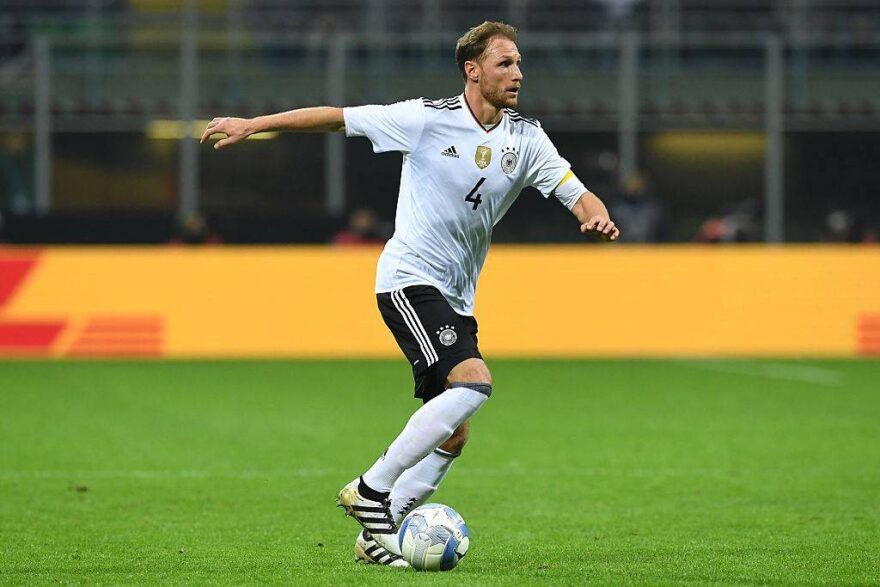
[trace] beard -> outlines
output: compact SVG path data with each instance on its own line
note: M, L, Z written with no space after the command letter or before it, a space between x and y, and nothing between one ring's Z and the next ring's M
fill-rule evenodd
M503 87L499 86L490 87L483 84L481 79L481 93L484 99L496 108L500 109L507 108L512 108L518 105L518 95L510 96Z

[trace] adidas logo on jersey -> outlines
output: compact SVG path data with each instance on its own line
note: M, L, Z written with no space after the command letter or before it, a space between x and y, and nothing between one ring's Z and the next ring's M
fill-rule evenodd
M442 155L455 158L459 158L459 156L455 148L455 146L451 146L441 152Z

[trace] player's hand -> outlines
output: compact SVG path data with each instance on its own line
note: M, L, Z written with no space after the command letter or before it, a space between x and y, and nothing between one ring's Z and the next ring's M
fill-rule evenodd
M232 144L236 143L250 136L253 132L250 119L226 117L214 118L207 126L200 139L200 143L203 143L215 134L223 134L227 136L214 144L214 149L220 149Z
M620 232L611 219L603 216L594 216L585 223L581 225L580 230L582 233L595 235L606 241L614 241L618 239Z

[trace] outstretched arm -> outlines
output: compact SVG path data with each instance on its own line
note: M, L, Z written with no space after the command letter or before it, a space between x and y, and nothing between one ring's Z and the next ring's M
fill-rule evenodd
M340 132L345 130L345 124L342 109L333 107L313 107L293 110L286 112L247 119L230 117L214 118L207 126L199 142L203 143L215 134L225 134L226 137L216 142L214 148L219 149L238 142L253 134L268 131L323 132Z
M607 241L615 241L619 236L619 230L610 218L607 208L601 200L590 191L585 191L580 197L571 210L581 224L580 229L581 233L592 233Z

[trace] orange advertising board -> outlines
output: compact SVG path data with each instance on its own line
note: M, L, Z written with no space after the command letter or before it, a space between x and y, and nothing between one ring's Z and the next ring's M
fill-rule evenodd
M493 246L476 295L481 349L488 357L691 356L851 356L880 354L880 248L876 247L523 246ZM397 357L399 352L378 313L372 289L378 248L285 247L127 248L90 248L0 249L0 356L225 358L230 357Z

